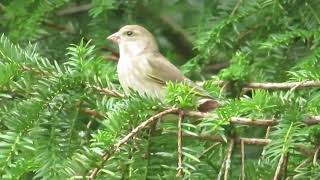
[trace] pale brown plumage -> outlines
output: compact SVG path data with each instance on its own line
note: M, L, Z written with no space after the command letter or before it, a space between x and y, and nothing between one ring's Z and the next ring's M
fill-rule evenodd
M120 58L117 66L117 70L120 82L125 91L128 92L131 88L141 94L145 94L149 96L164 99L165 93L165 85L167 81L178 82L185 82L198 91L205 97L209 97L209 94L200 87L195 84L181 73L182 72L163 56L160 52L156 41L152 34L142 26L136 25L126 25L117 32L109 36L108 39L118 44L120 52ZM211 105L216 107L219 103L216 101L212 101Z

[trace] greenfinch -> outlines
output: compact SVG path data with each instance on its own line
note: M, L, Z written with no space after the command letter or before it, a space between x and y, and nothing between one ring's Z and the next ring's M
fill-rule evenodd
M199 108L203 111L207 111L219 106L219 102L211 97L207 92L183 75L181 71L161 54L159 50L158 45L153 35L148 30L141 26L137 25L126 25L117 32L107 37L107 39L117 44L118 44L120 57L117 67L117 71L120 83L127 94L132 89L142 95L145 95L162 100L165 98L166 91L165 86L167 82L184 82L192 88L194 88L202 97L199 101Z

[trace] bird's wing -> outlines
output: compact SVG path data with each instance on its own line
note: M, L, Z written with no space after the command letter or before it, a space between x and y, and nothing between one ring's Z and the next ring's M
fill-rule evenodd
M199 86L194 83L182 74L182 73L179 69L163 56L159 53L154 53L156 54L149 54L147 57L147 61L150 66L151 67L149 71L147 71L147 77L149 78L153 81L160 84L165 85L167 81L176 82L183 82L187 83L190 87L194 88L199 95L202 96L206 97L210 97L210 95L204 90Z
M159 53L155 53L153 54L149 54L147 57L147 61L150 66L150 71L147 72L147 74L151 79L156 80L164 84L168 81L178 82L182 82L188 79L181 73L181 72L178 68L171 63L164 57Z

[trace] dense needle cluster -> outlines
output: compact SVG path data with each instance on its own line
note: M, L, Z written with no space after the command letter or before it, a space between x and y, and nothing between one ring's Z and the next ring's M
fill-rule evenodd
M320 70L320 4L317 0L303 1L238 0L222 1L209 0L193 1L145 1L141 0L129 1L104 0L80 1L70 0L38 1L11 0L0 2L0 118L0 179L173 179L179 176L188 179L292 179L320 179L319 155L320 147ZM168 83L166 87L168 93L163 101L133 93L126 97L118 79L116 69L118 55L117 48L106 41L106 37L126 24L141 24L153 32L158 41L161 52L189 77L209 93L223 102L222 106L208 113L196 111L197 96L190 87L182 83Z

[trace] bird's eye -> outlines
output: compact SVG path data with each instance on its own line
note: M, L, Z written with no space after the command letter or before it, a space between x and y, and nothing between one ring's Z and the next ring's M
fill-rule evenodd
M129 36L130 36L134 33L132 31L128 31L125 33Z

